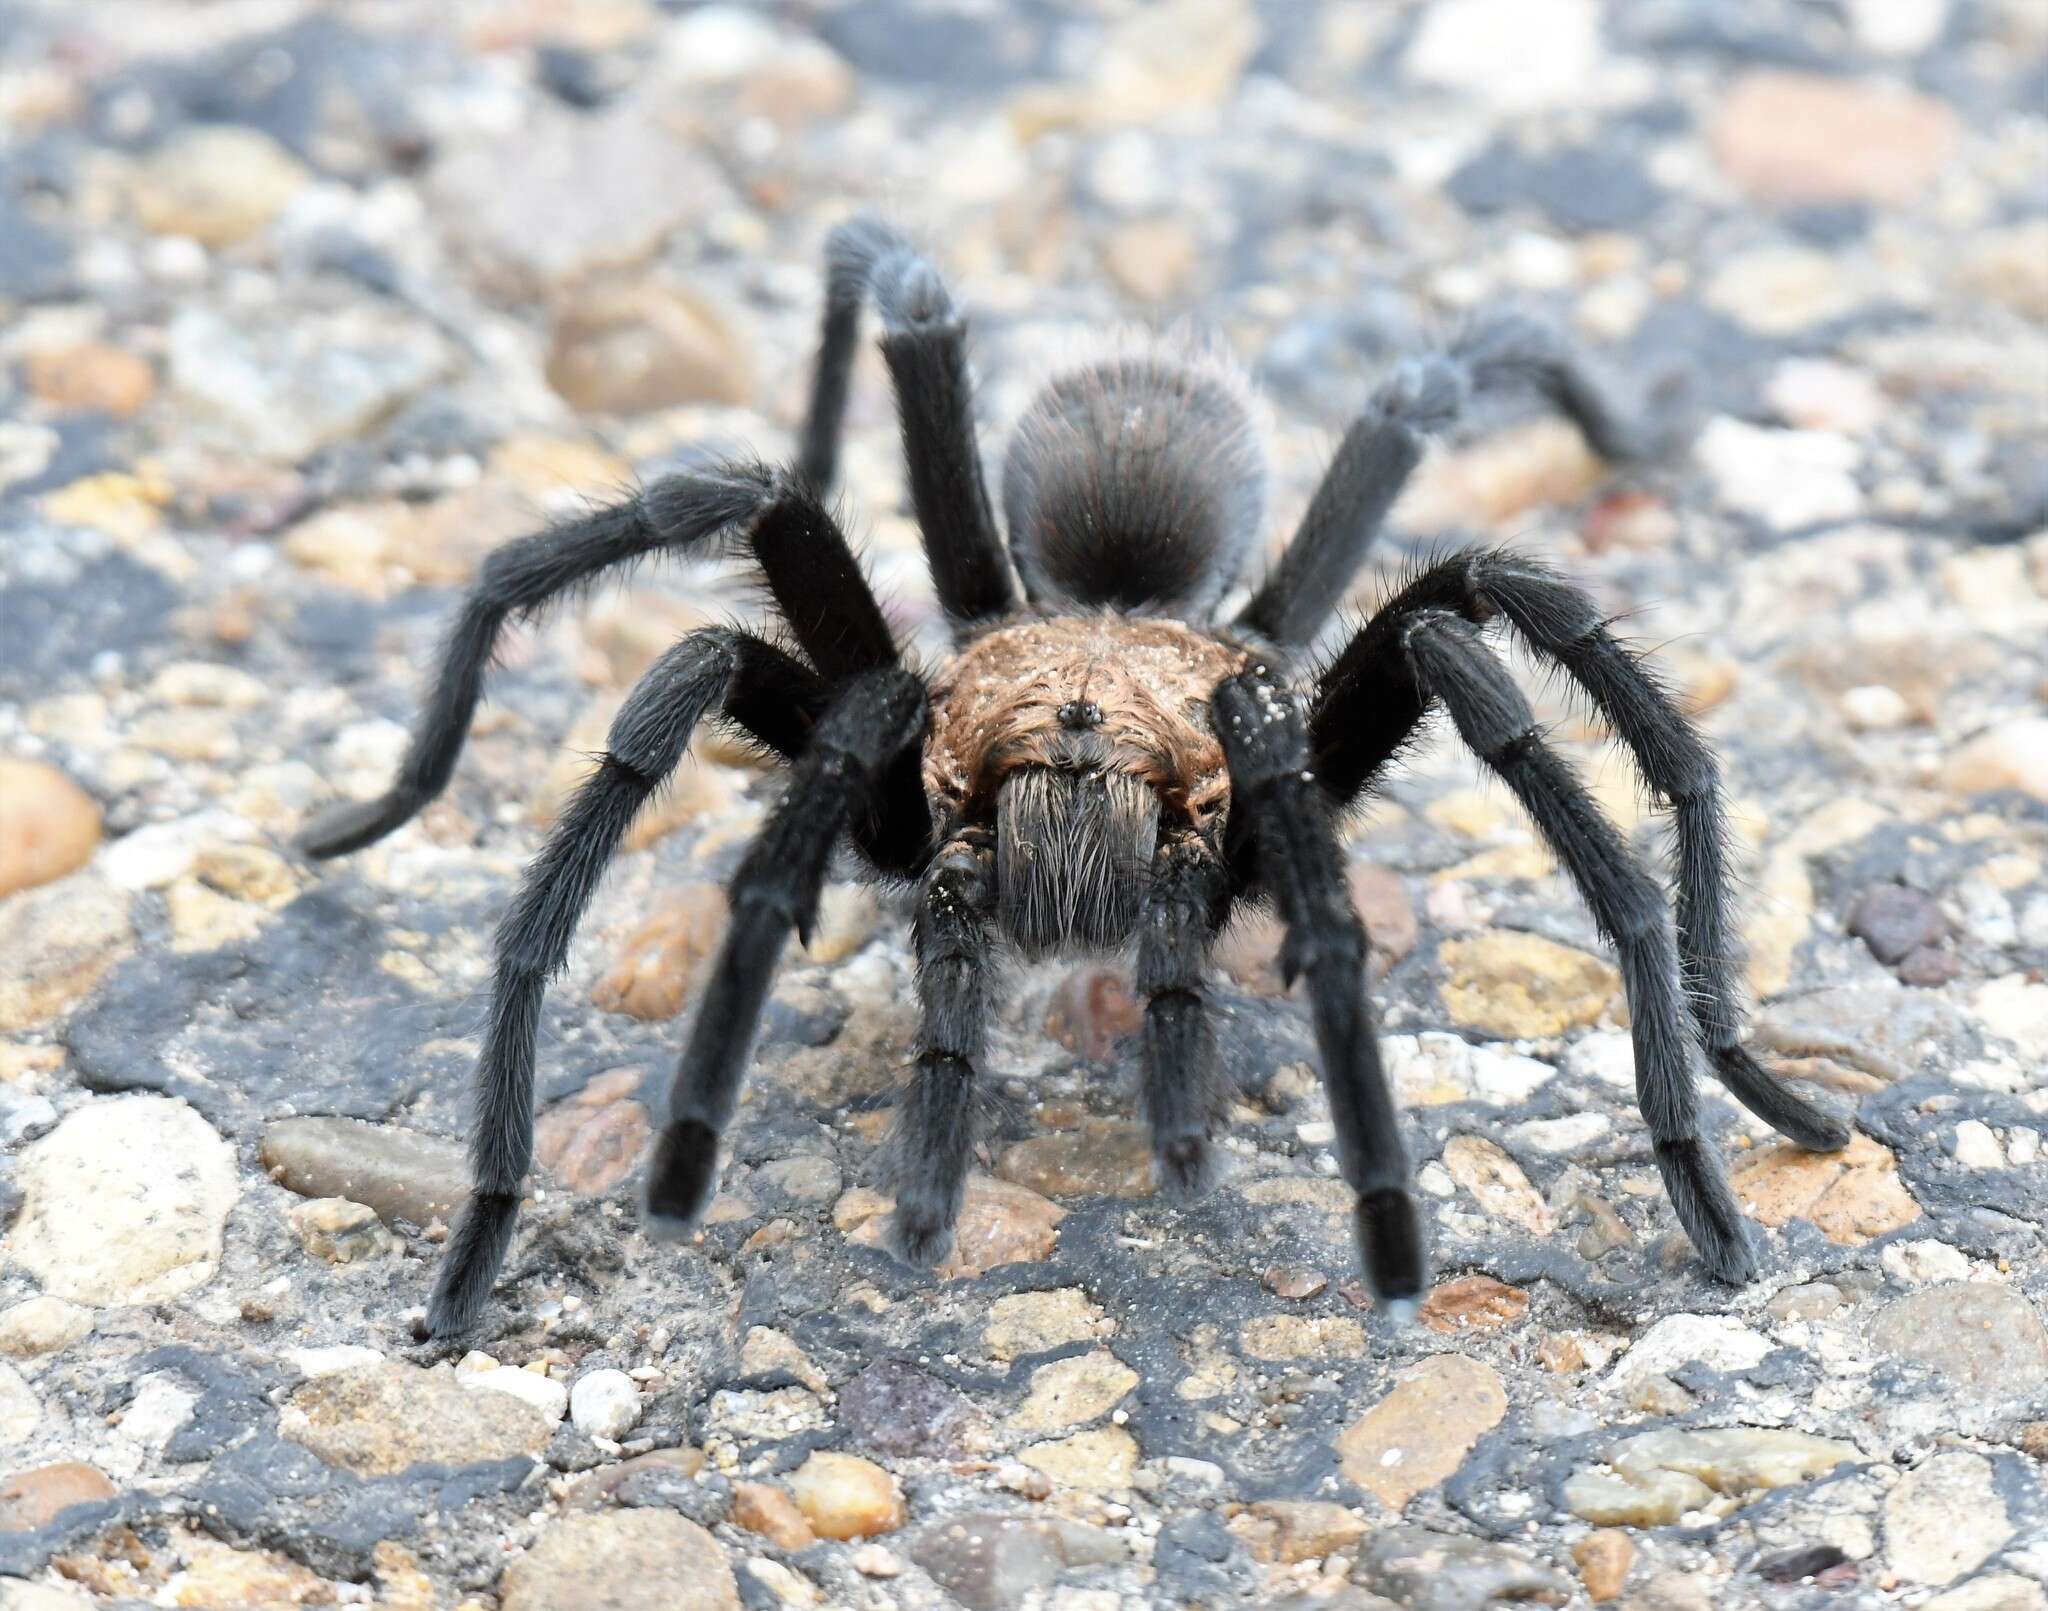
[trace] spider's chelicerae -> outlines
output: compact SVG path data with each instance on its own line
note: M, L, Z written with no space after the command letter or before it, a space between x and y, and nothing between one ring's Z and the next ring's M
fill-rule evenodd
M860 219L831 235L822 346L798 464L788 472L745 463L665 477L625 501L496 550L461 609L397 780L380 799L333 810L301 839L317 858L364 847L411 818L448 783L501 628L581 584L644 556L737 546L759 567L792 646L724 627L688 633L651 668L619 710L600 764L563 813L499 927L492 1013L478 1068L473 1195L444 1253L426 1330L450 1336L475 1321L506 1251L534 1145L533 1070L541 995L634 815L678 765L700 719L721 721L786 761L794 777L732 879L730 925L712 966L647 1175L647 1228L681 1234L704 1209L777 960L791 931L806 937L835 848L845 839L873 874L915 883L919 1050L898 1113L894 1250L918 1265L943 1256L962 1200L997 957L1134 943L1143 1010L1142 1097L1161 1183L1189 1194L1208 1180L1222 1084L1204 983L1209 944L1241 902L1269 900L1284 926L1282 973L1305 982L1365 1277L1384 1306L1412 1309L1428 1279L1424 1236L1366 993L1367 936L1348 896L1338 824L1440 704L1463 739L1518 797L1618 951L1630 1014L1640 1104L1676 1215L1715 1276L1741 1283L1755 1260L1734 1195L1699 1131L1693 1060L1699 1054L1744 1105L1803 1147L1840 1148L1848 1129L1788 1090L1742 1046L1717 765L1701 739L1581 590L1527 559L1474 550L1436 562L1411 580L1314 676L1294 666L1328 621L1425 444L1483 391L1528 385L1566 413L1609 460L1642 452L1649 440L1542 331L1518 319L1483 320L1447 351L1401 363L1345 436L1288 549L1231 618L1217 612L1260 536L1264 472L1244 383L1214 358L1114 357L1052 379L1023 417L1003 465L1001 529L983 485L962 319L934 268L889 226ZM895 389L914 511L956 653L928 679L907 663L823 497L832 484L861 308L872 296ZM1481 628L1499 619L1587 693L1676 818L1676 908L1549 744Z

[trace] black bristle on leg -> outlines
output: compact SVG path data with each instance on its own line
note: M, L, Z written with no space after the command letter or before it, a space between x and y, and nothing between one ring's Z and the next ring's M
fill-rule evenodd
M443 1250L422 1336L441 1340L467 1332L478 1320L513 1236L520 1199L517 1193L477 1192L471 1196Z
M1854 1131L1846 1119L1800 1098L1766 1068L1739 1042L1709 1048L1709 1061L1725 1087L1749 1110L1799 1146L1814 1151L1837 1151L1847 1145Z
M897 667L865 674L846 685L818 723L785 791L739 864L730 887L731 915L672 1083L666 1121L647 1188L647 1222L656 1235L676 1237L688 1229L708 1198L718 1140L732 1118L778 958L791 933L808 933L838 838L882 790L900 755L920 745L929 720L927 691L915 674Z
M1225 1088L1204 977L1209 947L1228 899L1228 871L1212 847L1192 831L1170 835L1156 850L1145 908L1140 920L1136 986L1144 1001L1141 1102L1151 1129L1154 1171L1161 1188L1174 1198L1189 1202L1208 1191L1217 1170L1210 1135L1225 1102Z
M913 936L921 1014L918 1051L910 1082L898 1104L891 1146L896 1205L889 1226L891 1248L908 1263L925 1267L939 1262L951 1248L973 1145L979 1060L982 1056L995 970L992 918L996 903L995 853L990 833L977 827L958 834L934 859L921 888Z
M1406 1321L1414 1318L1428 1283L1428 1269L1426 1229L1413 1193L1399 1188L1383 1188L1361 1193L1354 1211L1354 1232L1361 1264L1372 1292L1392 1320Z
M1709 1269L1724 1279L1744 1280L1755 1271L1747 1235L1718 1159L1702 1146L1692 1066L1696 1028L1686 1010L1680 960L1662 890L1598 808L1570 767L1543 743L1525 697L1470 623L1448 612L1421 611L1406 619L1401 637L1418 684L1445 705L1466 745L1512 790L1578 889L1601 931L1616 946L1630 1015L1639 1104L1653 1139L1675 1212Z
M645 1230L657 1240L677 1239L687 1234L709 1203L716 1182L719 1144L719 1133L705 1122L686 1119L667 1126L658 1138L648 1167L645 1203Z
M1264 667L1257 666L1218 685L1211 702L1232 785L1232 811L1248 815L1259 885L1272 897L1285 927L1281 961L1283 977L1303 979L1313 1018L1343 1177L1358 1195L1364 1272L1378 1299L1398 1318L1427 1281L1427 1258L1421 1223L1409 1194L1410 1171L1365 985L1367 936L1349 896L1341 847L1327 802L1310 769L1307 731L1298 696ZM1406 1200L1411 1213L1393 1206L1396 1198ZM1382 1277L1397 1284L1381 1289Z

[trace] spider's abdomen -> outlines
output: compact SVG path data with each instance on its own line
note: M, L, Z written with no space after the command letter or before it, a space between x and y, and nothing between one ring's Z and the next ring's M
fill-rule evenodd
M1013 556L1030 596L1043 605L1163 610L1191 616L1207 612L1234 580L1260 532L1265 472L1247 384L1219 362L1150 353L1108 360L1062 374L1044 388L1020 420L1003 464L1002 493Z
M925 767L926 786L935 804L963 818L993 819L997 836L997 875L1004 928L1020 949L1035 956L1067 944L1109 948L1127 939L1140 909L1162 815L1201 828L1228 806L1228 778L1207 711L1210 692L1244 665L1244 651L1178 622L1103 615L1026 622L992 631L972 642L937 678Z

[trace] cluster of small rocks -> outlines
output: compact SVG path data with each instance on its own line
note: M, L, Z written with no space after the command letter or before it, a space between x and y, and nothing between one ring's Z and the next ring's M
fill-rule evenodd
M836 0L795 10L623 0L13 8L0 33L0 1606L364 1606L411 1611L1229 1607L1443 1611L1498 1604L2041 1611L2048 1606L2048 477L2048 214L2041 189L2048 16L2035 0L1321 2ZM1726 757L1759 1046L1858 1116L1844 1153L1803 1155L1714 1092L1703 1105L1765 1256L1747 1290L1705 1280L1656 1181L1612 958L1522 817L1446 742L1421 749L1352 832L1352 873L1439 1274L1416 1327L1391 1328L1358 1284L1310 1033L1256 915L1218 946L1223 1052L1236 1081L1223 1183L1190 1208L1157 1200L1128 1094L1138 1012L1123 971L1091 962L1020 971L992 1037L1000 1105L946 1266L914 1273L885 1252L887 1107L915 1032L903 897L838 880L777 984L719 1192L693 1245L658 1248L634 1228L634 1179L735 864L776 786L757 759L713 736L636 827L547 1005L537 1169L501 1292L461 1347L412 1340L435 1258L468 1187L462 1140L497 912L632 682L681 630L753 605L744 579L715 564L656 571L514 635L452 789L412 826L349 861L315 869L287 849L307 813L388 779L442 622L493 543L708 452L787 452L814 345L824 231L855 208L893 209L933 245L975 318L982 413L998 429L1080 327L1197 316L1242 354L1273 401L1274 533L1284 532L1383 366L1505 300L1569 330L1617 387L1691 423L1663 460L1619 477L1562 423L1507 405L1429 457L1357 603L1435 544L1509 538L1577 573L1658 660ZM848 505L897 625L941 654L880 364L862 360L845 463ZM1646 853L1660 833L1611 737L1532 682L1539 711Z

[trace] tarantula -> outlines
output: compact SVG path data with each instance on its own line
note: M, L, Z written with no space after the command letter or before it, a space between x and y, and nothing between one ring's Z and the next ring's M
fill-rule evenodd
M921 1022L913 1073L899 1103L894 1251L917 1265L943 1256L962 1200L993 979L1003 942L1024 955L1133 943L1143 1000L1142 1096L1161 1184L1191 1194L1207 1182L1223 1091L1203 972L1210 942L1241 902L1270 900L1284 926L1282 975L1305 982L1365 1277L1385 1308L1411 1312L1428 1279L1423 1231L1366 992L1367 936L1347 892L1338 823L1441 704L1464 741L1521 801L1618 952L1631 1020L1640 1104L1676 1214L1713 1275L1743 1283L1755 1259L1736 1200L1699 1131L1692 1062L1697 1050L1741 1103L1805 1148L1838 1149L1848 1128L1788 1090L1743 1047L1728 914L1724 807L1711 752L1583 592L1535 562L1496 551L1459 552L1418 573L1311 679L1290 670L1327 623L1430 435L1455 422L1476 394L1519 383L1545 396L1611 461L1653 445L1539 327L1511 317L1484 320L1446 350L1400 363L1347 432L1288 549L1230 619L1216 614L1260 536L1264 474L1247 386L1222 361L1146 352L1061 373L1026 411L1002 466L1007 549L983 484L962 318L934 267L890 226L861 218L831 234L822 343L797 465L785 472L746 462L664 477L623 502L496 549L461 607L397 779L380 799L331 810L300 841L322 859L366 846L409 820L448 783L504 624L641 556L739 547L759 569L794 650L731 627L689 632L647 672L618 711L602 758L549 835L496 932L494 1001L478 1065L473 1194L446 1247L424 1330L459 1334L477 1318L508 1246L533 1149L535 1040L542 993L635 813L678 765L700 719L717 719L785 761L794 777L732 878L730 925L709 975L646 1177L645 1222L656 1236L681 1235L705 1208L775 966L791 930L806 940L834 849L846 839L872 874L916 883L914 943ZM823 496L832 485L862 307L873 298L898 407L912 503L956 653L929 679L908 664ZM1587 693L1676 818L1676 910L1541 731L1481 628L1499 618Z

